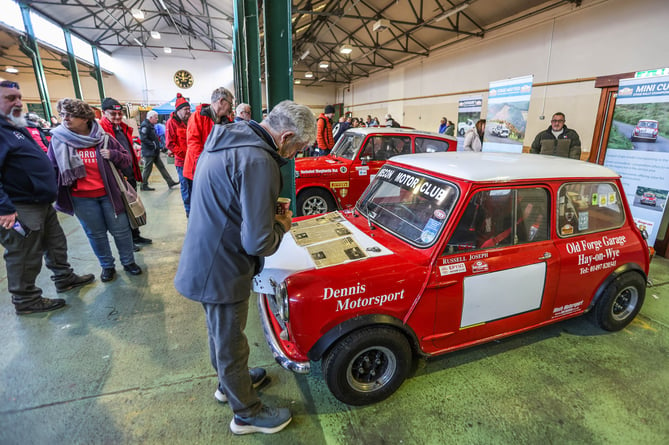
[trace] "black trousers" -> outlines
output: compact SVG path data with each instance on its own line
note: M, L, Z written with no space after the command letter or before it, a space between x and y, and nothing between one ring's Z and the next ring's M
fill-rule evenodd
M162 161L160 154L158 154L154 156L144 156L144 168L143 172L142 179L144 185L148 185L148 180L152 171L154 163L164 179L169 186L173 185L177 183L170 175Z

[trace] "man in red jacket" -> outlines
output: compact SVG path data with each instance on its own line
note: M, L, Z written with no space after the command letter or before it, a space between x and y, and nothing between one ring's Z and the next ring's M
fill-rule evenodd
M171 114L169 119L166 124L166 144L168 151L174 155L175 162L175 166L179 179L182 198L187 216L190 214L190 190L186 181L183 175L183 170L187 149L187 125L191 112L189 102L179 93L177 93L177 99L175 105L175 111Z
M142 181L142 176L137 157L133 148L132 135L133 129L123 122L123 108L119 102L112 98L105 98L102 102L101 107L103 115L99 122L103 130L114 138L131 154L132 164L130 167L121 170L130 185L137 190L137 181ZM132 229L133 241L135 245L135 251L139 250L138 244L151 244L153 240L140 236L140 229Z
M334 145L334 141L332 129L332 119L335 113L335 108L331 105L327 105L324 110L324 113L321 113L317 119L317 145L320 155L325 155L329 154Z

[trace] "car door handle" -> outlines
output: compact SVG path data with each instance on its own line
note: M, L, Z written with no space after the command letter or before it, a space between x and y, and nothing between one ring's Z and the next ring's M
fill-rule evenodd
M552 256L553 255L549 252L545 252L541 257L538 258L541 260L550 259Z

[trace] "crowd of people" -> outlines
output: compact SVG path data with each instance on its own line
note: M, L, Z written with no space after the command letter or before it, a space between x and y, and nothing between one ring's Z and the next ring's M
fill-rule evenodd
M129 275L140 275L143 269L136 262L133 253L153 240L142 237L138 228L132 228L114 173L118 172L134 187L150 193L149 178L154 164L170 188L179 183L188 225L173 285L182 295L203 305L207 329L211 363L219 378L214 398L222 403L229 403L234 413L229 429L236 434L280 432L292 419L288 408L269 408L261 402L255 389L266 381L266 369L248 367L249 347L244 331L248 314L252 277L263 268L263 258L275 253L292 222L292 211L276 214L276 204L282 185L280 167L316 141L320 154L327 153L346 129L379 125L379 120L368 115L365 120L346 115L332 128L335 109L329 104L317 118L307 107L288 100L275 105L259 123L251 119L251 106L243 103L234 108L234 95L224 87L213 90L210 103L198 105L193 112L187 99L178 94L174 109L164 127L164 143L156 129L157 113L149 111L139 129L144 172L134 151L132 130L124 121L123 106L114 98L105 98L101 103L102 117L97 120L94 109L83 100L67 98L59 100L56 108L62 122L47 133L35 132L24 116L21 90L17 82L1 81L0 86L0 236L7 272L8 289L17 315L53 311L67 305L63 298L45 298L36 281L44 260L58 293L93 283L94 274L76 275L68 262L67 241L55 210L77 217L101 268L100 281L109 282L116 278L115 261L107 235L111 233L123 268ZM564 114L556 112L548 129L538 134L532 145L532 152L573 157L581 156L577 132L566 128ZM480 151L486 120L479 120L465 137L465 150ZM160 157L163 146L173 158L179 181L172 179ZM389 113L384 120L387 127L400 127ZM443 118L444 133L454 124Z

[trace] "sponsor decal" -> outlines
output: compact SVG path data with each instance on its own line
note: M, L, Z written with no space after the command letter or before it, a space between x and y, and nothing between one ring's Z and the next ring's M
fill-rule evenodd
M387 303L404 299L404 289L398 291L372 296L368 296L364 295L366 291L366 284L357 283L356 285L342 288L334 288L326 287L323 291L323 300L336 299L336 312L353 309L359 309L371 306L382 306Z
M487 272L489 269L489 267L487 263L483 261L479 260L475 261L472 265L472 272L475 273Z
M553 318L561 317L562 316L579 311L583 304L583 300L573 303L554 308L553 313Z
M440 209L436 209L433 214L436 219L442 220L446 218L446 212Z
M466 272L466 267L464 263L455 263L457 264L452 264L441 266L439 266L440 273L442 276L447 275L458 273Z
M347 173L348 170L346 166L341 166L339 169L339 171L343 174Z
M571 242L566 244L566 250L568 254L577 255L578 260L577 264L580 270L580 275L612 268L617 265L617 260L620 255L620 248L627 244L626 236L622 235L613 237L605 235L600 238L591 240L583 239Z
M349 186L349 181L331 181L330 184L330 188L334 189L339 188L348 188Z
M369 167L365 166L363 167L356 167L356 170L359 176L367 176L369 171Z

